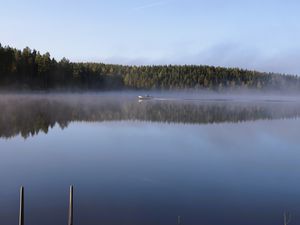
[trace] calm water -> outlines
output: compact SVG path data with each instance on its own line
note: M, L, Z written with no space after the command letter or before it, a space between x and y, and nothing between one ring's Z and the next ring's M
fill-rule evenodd
M283 224L283 210L291 211L294 225L300 222L300 119L300 101L265 97L257 99L201 97L194 100L185 97L180 100L172 98L163 98L139 103L133 95L95 95L0 95L0 224L11 225L18 223L18 191L21 184L25 186L26 225L62 225L67 223L68 189L70 184L75 184L75 224L90 225L102 224L111 225L160 225L177 224L177 216L181 216L183 225L204 225L255 224L270 225Z

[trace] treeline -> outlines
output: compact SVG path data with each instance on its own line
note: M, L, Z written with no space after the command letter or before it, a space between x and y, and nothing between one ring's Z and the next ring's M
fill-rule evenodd
M208 66L200 66L188 65L180 66L176 65L160 66L132 66L114 65L99 63L74 63L64 58L58 61L51 57L49 53L42 54L36 50L32 50L28 47L20 50L6 46L4 48L0 43L0 88L14 88L28 90L71 89L85 89L89 90L106 89L175 89L210 89L214 90L247 88L252 89L264 89L268 88L283 89L291 89L300 90L300 80L297 76L276 74L272 73L265 73L234 68L227 68Z

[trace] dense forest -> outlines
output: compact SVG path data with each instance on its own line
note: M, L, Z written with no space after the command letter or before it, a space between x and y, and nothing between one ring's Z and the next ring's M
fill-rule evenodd
M3 47L0 43L0 86L1 90L11 88L21 90L37 90L70 89L97 90L102 89L157 89L161 90L192 89L210 89L214 90L247 88L252 89L264 89L273 88L278 90L287 89L300 90L300 79L296 76L271 73L265 73L234 68L227 68L208 66L184 65L138 66L133 66L115 65L99 63L77 63L71 62L65 58L59 61L52 58L49 53L42 54L36 50L32 50L28 47L20 50L7 46Z
M165 123L201 124L222 123L227 122L236 123L255 120L265 120L289 118L298 118L300 115L300 105L292 103L286 102L284 104L259 102L219 102L159 101L139 102L134 98L127 98L117 99L113 97L99 97L99 95L75 96L66 96L62 95L54 96L7 95L0 97L0 138L7 138L19 135L25 138L36 135L40 132L46 132L58 124L63 130L72 122L76 121L91 122L116 121L141 121Z

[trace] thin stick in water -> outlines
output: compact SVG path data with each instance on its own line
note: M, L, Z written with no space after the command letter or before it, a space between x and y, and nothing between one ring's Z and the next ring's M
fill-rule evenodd
M24 225L24 188L25 187L21 186L20 191L20 201L19 216L19 225Z
M70 186L69 201L69 212L68 221L68 225L73 225L73 185Z

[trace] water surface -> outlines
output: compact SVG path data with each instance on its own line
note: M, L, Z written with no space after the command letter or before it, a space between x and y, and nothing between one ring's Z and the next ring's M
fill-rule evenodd
M132 95L95 95L0 95L0 219L1 224L17 224L18 206L18 190L20 185L25 185L26 211L26 224L37 225L67 224L68 185L75 184L75 223L89 225L99 224L116 225L158 224L177 224L177 216L181 216L182 224L196 225L201 224L215 225L224 224L282 224L283 210L291 211L295 224L300 213L300 148L299 121L300 105L295 99L290 101L274 98L245 99L191 98L185 100L167 99L140 102Z

